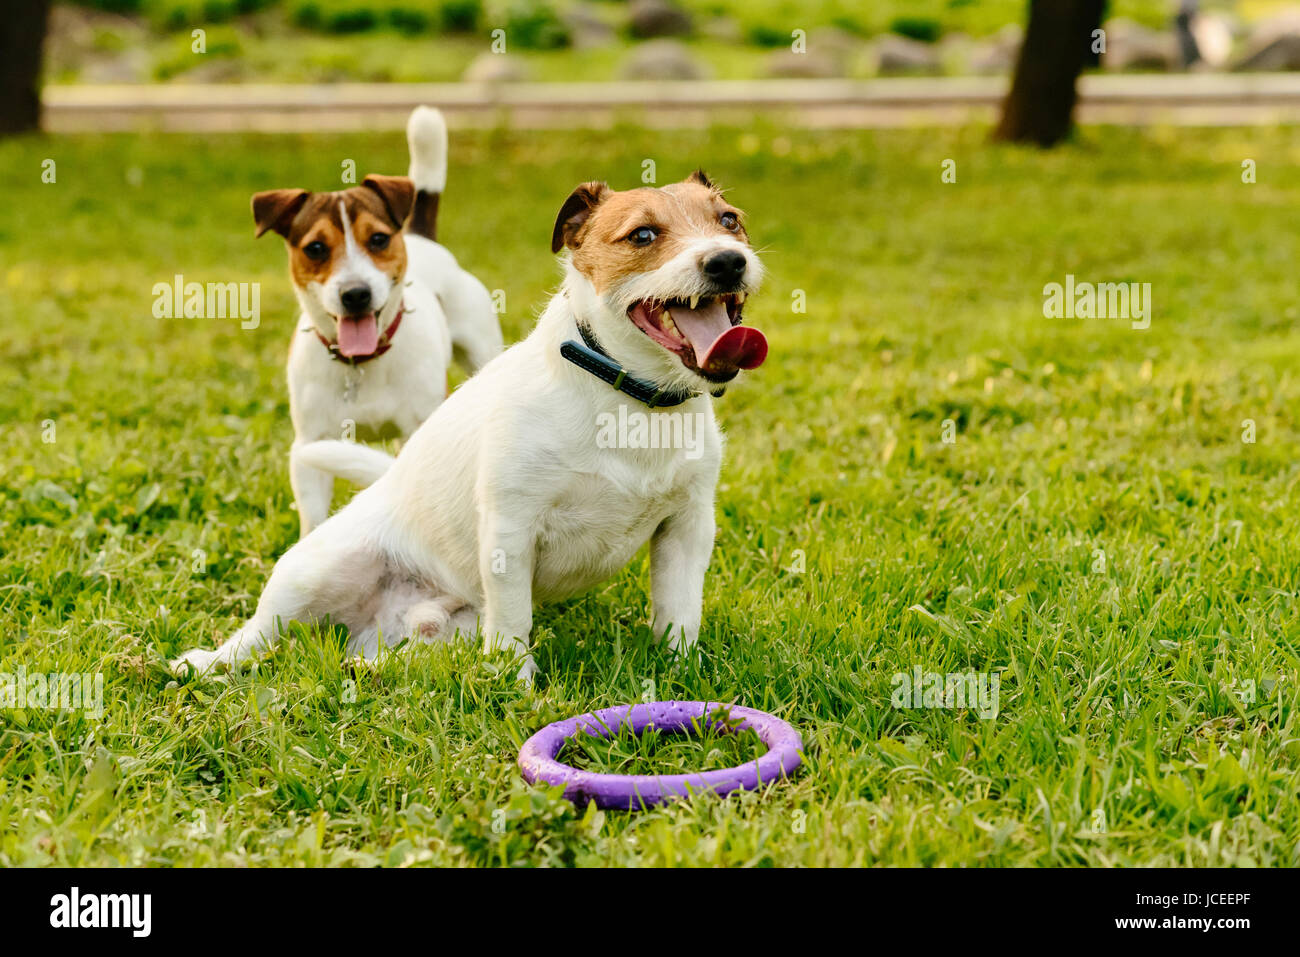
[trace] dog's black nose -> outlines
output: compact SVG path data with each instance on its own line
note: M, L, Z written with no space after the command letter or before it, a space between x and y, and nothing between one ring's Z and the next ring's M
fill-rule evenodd
M344 307L351 313L357 313L367 310L371 302L371 289L365 285L358 285L340 291L340 299Z
M747 264L744 254L736 250L726 250L710 256L703 264L704 273L723 288L730 289L739 283L744 274Z

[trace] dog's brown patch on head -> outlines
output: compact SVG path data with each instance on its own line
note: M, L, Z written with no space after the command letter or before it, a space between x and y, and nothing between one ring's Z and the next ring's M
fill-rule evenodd
M410 179L390 177L367 177L363 189L348 191L348 212L354 237L359 247L365 251L379 268L395 282L401 278L406 268L406 251L401 227L413 204L415 192ZM394 206L394 197L390 194L376 192L370 184L375 179L398 180L407 188L401 193L400 206Z
M396 283L406 269L406 253L401 228L414 200L414 187L406 177L369 176L362 186L339 192L309 193L304 190L274 190L255 195L252 202L258 237L271 229L284 237L290 253L290 271L294 282L302 288L313 282L324 283L347 252L342 209L345 211L357 247Z
M406 177L398 177L370 174L363 181L362 186L379 196L394 228L400 230L406 222L415 200L416 192L413 181Z
M557 253L566 246L574 248L580 243L580 235L590 215L601 202L613 192L604 182L592 182L580 184L568 197L558 213L552 236L552 252Z
M603 183L585 183L578 187L562 206L553 231L552 250L571 249L573 265L591 281L597 292L604 292L612 283L628 275L656 270L681 252L689 242L717 234L749 242L742 223L743 213L729 203L701 170L681 182L662 187L613 191ZM653 239L644 243L646 229L653 231Z
M251 204L256 226L255 237L259 238L269 230L273 230L283 236L287 236L288 230L293 220L310 194L305 189L278 189L257 193L252 197Z

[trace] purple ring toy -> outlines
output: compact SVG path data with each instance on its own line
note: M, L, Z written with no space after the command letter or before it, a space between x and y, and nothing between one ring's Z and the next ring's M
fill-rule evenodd
M527 782L564 785L564 797L580 805L593 801L601 808L636 810L708 789L721 796L737 789L750 789L792 774L801 764L802 739L789 723L767 713L739 706L693 701L666 701L612 707L549 724L526 741L519 754L518 764ZM707 729L753 730L769 750L757 760L734 768L675 775L620 775L585 772L555 760L567 740L582 732L606 739L626 726L639 735L650 726L662 731L690 731L697 720ZM709 717L721 708L729 715L734 725Z

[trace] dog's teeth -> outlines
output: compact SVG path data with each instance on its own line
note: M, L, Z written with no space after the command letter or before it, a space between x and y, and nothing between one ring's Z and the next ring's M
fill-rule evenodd
M690 299L690 307L693 311L697 308L699 301L701 297L698 295L693 295Z
M743 304L745 300L746 296L745 292L741 291L736 293L736 298L737 304Z

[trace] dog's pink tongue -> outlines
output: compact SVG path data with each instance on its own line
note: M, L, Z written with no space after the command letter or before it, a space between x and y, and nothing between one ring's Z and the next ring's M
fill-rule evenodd
M695 309L675 306L669 310L674 323L690 343L696 356L696 364L703 371L710 373L722 373L738 369L752 369L762 364L767 354L766 338L756 329L744 325L732 326L724 303L719 299Z
M347 357L371 355L378 349L378 328L376 315L372 312L360 317L341 317L338 321L338 352Z

